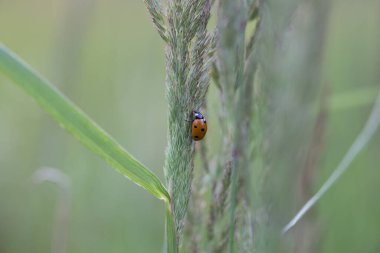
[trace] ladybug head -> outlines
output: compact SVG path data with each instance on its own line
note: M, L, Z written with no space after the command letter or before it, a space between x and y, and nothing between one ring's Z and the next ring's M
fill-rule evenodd
M193 118L196 119L204 119L203 115L198 111L193 111Z

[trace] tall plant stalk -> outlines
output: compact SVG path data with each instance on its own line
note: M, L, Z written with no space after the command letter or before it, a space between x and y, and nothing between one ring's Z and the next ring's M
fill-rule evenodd
M186 214L191 192L191 185L193 169L193 142L191 138L191 123L193 111L199 109L204 101L209 83L210 54L213 37L207 33L207 25L210 14L210 0L194 0L190 1L180 0L169 0L165 8L156 1L148 0L145 2L160 36L166 43L166 94L168 102L168 143L164 168L167 185L171 197L170 210L175 227L177 249L180 242L184 220Z

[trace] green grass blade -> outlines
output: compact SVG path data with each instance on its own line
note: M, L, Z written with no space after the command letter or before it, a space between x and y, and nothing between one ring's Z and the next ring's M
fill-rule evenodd
M380 127L380 92L378 92L377 98L374 105L371 113L365 125L345 155L342 159L337 167L323 184L319 190L310 198L298 212L290 222L283 228L282 233L284 234L297 224L301 219L327 192L340 178L347 170L356 157L366 146L372 139L374 135Z
M92 120L52 85L47 80L42 77L16 55L0 43L0 72L12 80L37 101L40 106L63 127L89 149L104 159L119 172L137 184L144 188L153 195L158 198L169 202L169 195L157 176L156 176L148 169L138 161L124 149L112 138Z
M177 242L176 229L175 224L173 219L173 215L171 211L170 204L168 201L166 204L166 224L165 228L166 232L166 242L164 252L169 253L177 253L179 252L178 248L179 246Z

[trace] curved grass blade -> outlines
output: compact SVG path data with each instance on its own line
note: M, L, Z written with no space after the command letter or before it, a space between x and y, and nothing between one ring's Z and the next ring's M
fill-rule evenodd
M290 222L283 228L282 233L284 234L297 224L301 219L320 199L337 181L349 167L352 162L363 148L365 147L379 128L380 124L380 90L379 92L371 113L363 129L357 137L341 161L338 166L324 183L315 195L310 198L298 212Z
M169 202L170 197L167 191L157 176L156 176L148 169L124 149L111 137L83 112L61 93L48 81L42 77L16 55L0 43L0 72L12 80L37 101L40 106L53 118L72 135L79 140L82 144L105 160L120 173L147 190L151 194L158 198Z

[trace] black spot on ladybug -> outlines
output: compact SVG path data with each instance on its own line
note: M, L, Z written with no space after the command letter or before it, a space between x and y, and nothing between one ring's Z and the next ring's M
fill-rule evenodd
M202 132L206 130L204 129L203 127L201 130Z
M197 128L196 124L195 126L194 124L194 128Z
M200 137L196 136L193 138L197 139Z

